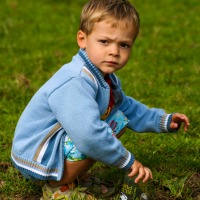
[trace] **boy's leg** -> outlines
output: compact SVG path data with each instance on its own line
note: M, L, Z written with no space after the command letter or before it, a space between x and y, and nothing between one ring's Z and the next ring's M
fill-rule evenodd
M87 158L87 159L74 162L66 160L65 160L63 176L61 180L59 181L50 181L49 184L53 186L59 186L67 184L73 184L73 183L77 178L82 179L82 177L84 177L87 172L92 166L95 162L93 159Z
M49 181L50 186L60 186L68 184L73 186L74 181L78 178L79 180L83 180L88 178L87 176L87 172L92 166L96 161L87 157L77 150L68 135L66 135L65 142L65 153L66 159L64 165L64 170L62 179L59 181ZM113 130L114 135L118 138L119 138L125 133L128 121L121 111L118 111L117 113L108 120L108 124L110 125ZM102 185L102 191L103 193L107 191L106 187ZM112 127L114 126L113 125L117 124L117 126Z
M71 161L65 160L63 176L61 180L59 181L49 181L49 184L52 186L61 186L67 184L74 186L73 185L74 182L77 178L81 180L83 179L87 179L88 178L87 173L88 170L93 166L96 161L92 159L88 158L83 160L73 162ZM125 126L120 132L116 134L116 137L119 138L125 133L127 127ZM103 193L107 192L106 186L102 185L102 191Z
M88 158L86 159L74 162L66 160L64 162L64 169L62 179L59 181L50 181L44 185L43 190L43 196L40 200L59 199L72 199L75 195L77 199L93 200L97 200L93 195L86 190L86 188L80 188L75 186L74 181L81 176L82 176L82 174L87 172L94 163L95 162L91 159Z

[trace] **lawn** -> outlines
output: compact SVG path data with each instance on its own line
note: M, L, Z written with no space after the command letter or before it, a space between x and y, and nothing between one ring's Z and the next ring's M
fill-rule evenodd
M200 107L200 61L199 57L200 49L200 4L199 0L168 0L164 1L148 0L139 1L133 0L134 4L140 13L141 25L140 33L135 43L130 61L125 68L116 74L120 77L126 94L132 96L150 107L164 108L168 113L181 112L187 114L190 120L190 126L187 134L182 129L176 134L164 134L146 133L140 134L129 131L122 137L122 141L127 148L132 151L137 159L152 170L154 179L146 184L140 183L140 187L148 194L149 199L162 200L200 200L200 127L199 123ZM70 61L73 55L77 53L78 49L76 42L76 33L78 29L80 12L86 0L56 0L44 0L40 1L30 0L1 0L0 9L0 126L0 199L40 199L42 183L27 181L14 169L10 161L10 153L14 131L20 115L32 96L39 88L45 82L65 63ZM125 173L115 168L107 167L101 164L96 164L92 171L103 178L115 181L116 190L119 190Z

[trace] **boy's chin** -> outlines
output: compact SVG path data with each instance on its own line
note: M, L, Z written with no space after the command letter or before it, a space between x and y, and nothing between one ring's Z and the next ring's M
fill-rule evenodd
M111 74L115 72L117 70L100 70L104 76L107 74Z

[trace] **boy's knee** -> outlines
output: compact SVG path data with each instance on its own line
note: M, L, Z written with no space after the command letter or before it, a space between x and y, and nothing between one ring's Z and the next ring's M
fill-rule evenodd
M92 166L92 165L96 162L92 159L89 158L84 160L72 162L70 161L65 161L65 164L64 173L68 174L66 175L70 180L75 179L81 174L88 171Z

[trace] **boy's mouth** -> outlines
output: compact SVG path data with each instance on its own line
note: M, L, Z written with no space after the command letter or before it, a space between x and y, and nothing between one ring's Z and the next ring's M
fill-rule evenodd
M104 63L111 65L118 65L118 63L113 61L105 61Z

